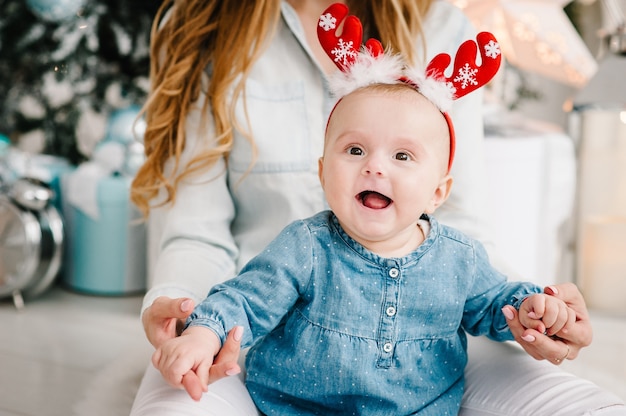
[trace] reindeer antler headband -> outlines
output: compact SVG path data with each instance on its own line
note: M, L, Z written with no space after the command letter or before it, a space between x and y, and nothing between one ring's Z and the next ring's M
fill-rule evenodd
M373 39L367 40L363 49L361 48L363 31L360 21L356 16L348 15L348 8L345 4L336 3L327 8L319 18L317 32L319 40L323 48L340 70L329 78L331 89L336 96L342 97L362 87L375 84L393 84L404 83L413 87L436 106L442 113L448 125L450 136L450 154L448 171L452 164L455 148L455 135L453 125L448 113L453 101L479 88L489 82L498 71L501 61L500 47L494 36L488 32L482 32L477 35L477 42L470 40L466 41L459 47L454 60L454 71L448 78L444 73L453 59L448 54L442 53L434 57L423 71L405 65L399 55L386 54L380 41ZM338 37L335 32L342 21L344 22L342 34ZM481 66L476 63L478 45L480 46Z

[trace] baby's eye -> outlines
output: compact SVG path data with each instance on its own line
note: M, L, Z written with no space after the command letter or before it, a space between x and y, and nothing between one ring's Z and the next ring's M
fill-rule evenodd
M363 155L363 151L361 148L352 146L348 149L348 153L351 155Z
M398 152L397 154L396 152L395 158L396 160L405 161L411 160L411 158L408 153L402 152Z

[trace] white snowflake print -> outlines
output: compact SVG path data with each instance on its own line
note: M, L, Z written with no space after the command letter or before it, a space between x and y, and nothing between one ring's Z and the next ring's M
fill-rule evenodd
M490 40L484 47L486 56L494 59L498 57L501 53L500 47L498 43L492 40Z
M467 62L463 67L458 70L458 75L452 80L456 83L460 83L462 89L464 89L469 85L479 85L475 77L478 71L477 69L472 69Z
M348 64L350 60L357 56L357 52L354 50L353 41L346 42L341 38L339 38L337 45L331 52L335 57L334 61L339 62L344 65Z
M319 26L324 30L327 31L332 30L336 28L336 25L337 19L329 13L320 16L319 22Z

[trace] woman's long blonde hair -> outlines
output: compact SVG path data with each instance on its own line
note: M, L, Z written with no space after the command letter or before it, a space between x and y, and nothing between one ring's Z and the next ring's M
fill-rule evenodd
M235 124L234 110L237 99L242 95L246 78L253 65L263 52L263 47L273 34L279 20L281 0L165 0L155 17L151 35L151 65L150 74L152 89L143 109L147 125L144 137L146 161L137 173L131 188L131 199L144 215L148 215L151 202L163 188L166 196L162 203L172 203L176 197L176 186L180 180L199 171L210 168L216 161L227 156L232 148ZM417 61L415 40L422 39L422 20L433 0L355 0L347 2L351 13L359 17L368 36L377 38L412 62ZM206 91L205 111L210 108L218 144L210 150L195 156L178 174L181 155L185 144L185 120L191 106L200 96L202 75L210 65L211 79ZM173 174L166 176L163 164L173 158L174 164ZM232 87L234 94L228 98ZM251 133L249 139L254 143Z

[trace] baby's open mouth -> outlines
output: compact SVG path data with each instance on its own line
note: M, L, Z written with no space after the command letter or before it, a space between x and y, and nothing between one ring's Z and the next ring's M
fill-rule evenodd
M372 209L381 209L385 208L391 204L392 200L386 196L379 193L375 191L368 191L370 190L361 192L357 195L357 199L366 207Z

